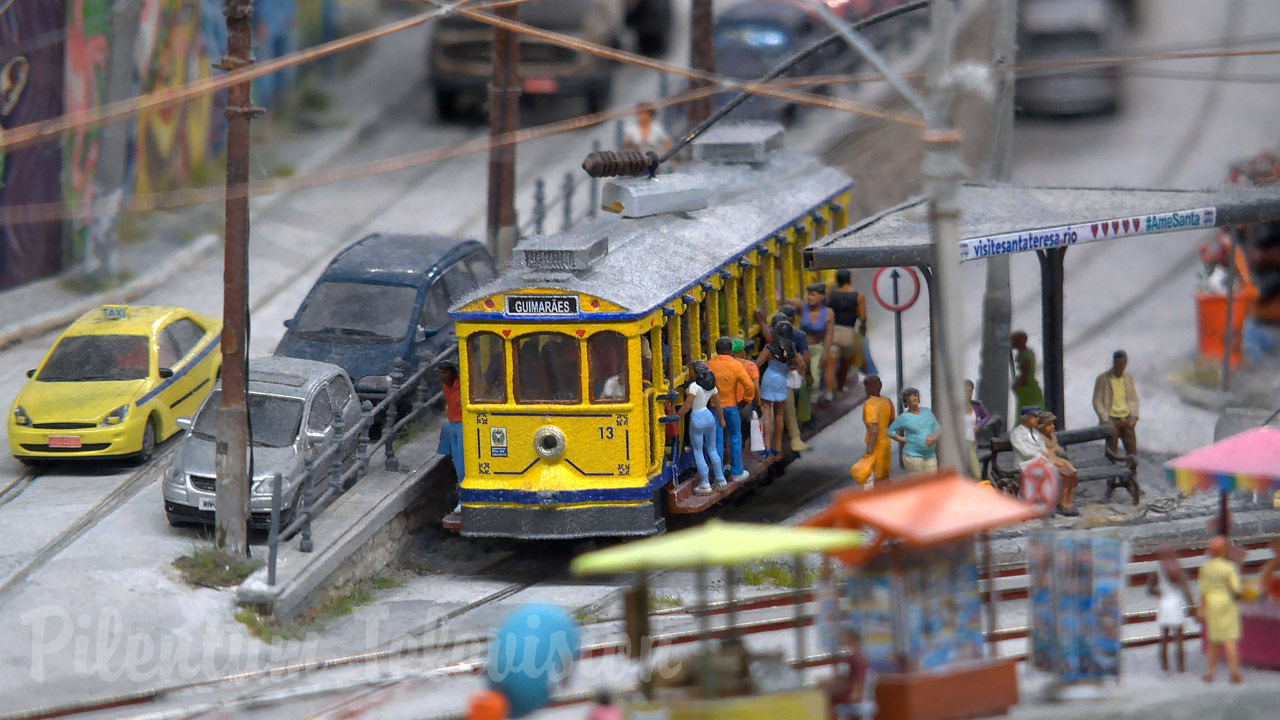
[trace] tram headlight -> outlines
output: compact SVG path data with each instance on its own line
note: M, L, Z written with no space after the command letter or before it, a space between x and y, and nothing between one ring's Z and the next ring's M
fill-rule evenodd
M544 459L553 460L561 458L565 451L566 441L563 432L555 426L544 426L536 431L533 438L534 448L538 455Z

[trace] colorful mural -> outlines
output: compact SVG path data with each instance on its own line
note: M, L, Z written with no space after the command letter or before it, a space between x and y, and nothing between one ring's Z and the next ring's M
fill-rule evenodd
M138 0L138 26L131 29L132 53L111 55L112 0L44 0L22 3L0 0L0 127L8 128L95 107L104 102L109 63L132 60L130 95L179 86L211 76L226 46L224 0ZM177 106L140 114L128 124L126 185L134 194L152 193L217 182L221 174L214 171L225 143L224 92ZM74 132L62 143L50 143L0 157L0 208L63 201L70 212L86 218L95 201L94 181L101 153L102 131L93 129ZM82 256L87 220L10 225L0 218L0 290L71 267ZM335 0L255 0L255 56L260 60L274 58L334 37ZM254 82L254 102L269 109L281 102L298 77L288 71Z
M18 3L0 1L0 128L6 129L59 116L64 112L64 15L57 3L36 2ZM63 165L62 147L55 142L7 153L0 151L0 215L5 208L58 202L63 199L61 180ZM5 221L0 224L0 289L17 285L59 271L63 266L62 224L57 222L14 224Z

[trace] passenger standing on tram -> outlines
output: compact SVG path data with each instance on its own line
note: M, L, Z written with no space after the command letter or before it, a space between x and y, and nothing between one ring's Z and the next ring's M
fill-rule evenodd
M462 415L460 401L460 380L457 366L451 361L444 361L438 364L437 369L446 408L446 419L441 428L437 450L437 454L449 456L454 467L459 494L459 501L453 512L461 512L460 492L465 470L463 447Z
M789 371L798 371L802 366L800 356L797 352L794 338L795 334L790 323L780 319L773 328L772 339L759 355L756 362L761 369L761 398L764 408L766 444L765 457L780 455L787 400L793 394L786 381ZM798 433L792 441L798 440Z
M855 372L864 365L863 340L865 334L866 318L865 296L851 288L851 270L836 271L836 288L829 293L827 304L832 310L834 326L830 351L831 357L827 367L830 374L826 377L827 388L843 394L851 367ZM874 370L866 370L863 375L874 374Z
M716 356L708 361L707 365L715 376L724 422L716 434L716 446L723 452L729 466L730 479L736 482L744 480L749 476L743 467L742 454L743 449L740 412L748 406L748 399L754 395L754 385L750 377L736 358L732 357L733 339L721 336L715 343Z
M749 399L749 407L742 411L742 435L745 439L750 437L750 423L753 412L761 415L760 402L760 373L755 361L747 357L748 352L754 351L754 343L738 338L734 338L732 346L732 354L739 361L753 382L753 391Z
M806 289L806 306L800 309L800 327L806 337L806 341L810 347L817 346L818 352L811 351L808 366L809 404L816 400L819 379L824 383L820 400L826 403L832 399L833 379L834 375L831 363L831 352L834 329L833 313L826 303L826 286L822 283L812 283Z
M718 395L716 377L703 360L692 363L693 379L687 390L687 399L678 412L680 418L688 415L689 438L700 480L693 493L700 495L710 494L712 490L709 480L708 461L710 464L710 471L714 473L716 489L723 489L726 485L720 452L716 446L717 425L722 429L725 421Z

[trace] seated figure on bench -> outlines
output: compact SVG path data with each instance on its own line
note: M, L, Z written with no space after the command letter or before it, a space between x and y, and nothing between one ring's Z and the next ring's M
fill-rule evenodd
M1073 505L1074 496L1078 480L1077 470L1068 459L1066 452L1058 442L1055 436L1056 416L1051 412L1043 411L1038 414L1038 431L1042 437L1046 450L1045 457L1057 468L1060 484L1060 495L1057 509L1059 513L1069 516L1078 516L1079 512Z

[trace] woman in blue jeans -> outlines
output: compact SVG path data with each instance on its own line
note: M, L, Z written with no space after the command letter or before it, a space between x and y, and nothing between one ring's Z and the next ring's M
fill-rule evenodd
M720 452L716 442L716 427L723 428L725 423L717 391L716 378L705 362L696 361L692 364L693 380L687 389L687 399L678 412L679 417L689 416L689 437L700 480L693 493L700 495L710 494L712 490L709 480L708 460L710 463L710 471L714 472L716 489L723 489L726 485Z

